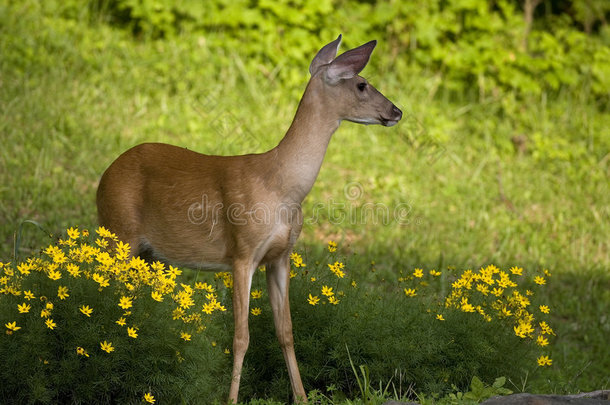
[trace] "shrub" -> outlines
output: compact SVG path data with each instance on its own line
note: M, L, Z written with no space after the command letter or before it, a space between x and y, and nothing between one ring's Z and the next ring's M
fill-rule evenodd
M70 228L67 237L46 248L41 255L18 263L0 263L0 319L6 331L0 337L0 359L3 365L0 398L19 402L62 403L132 403L156 400L169 403L219 400L225 396L230 372L231 318L222 302L227 302L233 286L231 273L215 273L215 283L194 280L190 285L180 281L181 270L158 262L148 264L139 258L128 258L129 247L104 228L99 228L94 244L86 231ZM443 394L468 388L474 375L491 384L497 376L519 377L533 368L552 365L546 349L554 332L543 318L550 310L545 304L533 310L534 288L543 286L550 274L547 270L530 281L521 268L513 267L508 273L491 265L474 272L441 271L416 269L387 282L351 267L348 259L339 255L335 242L330 242L327 254L309 262L297 253L292 253L292 286L291 297L296 349L305 386L318 395L340 398L362 396L375 381L392 386L399 398L417 393ZM264 266L255 275L251 295L251 341L242 377L241 398L270 398L289 401L290 383L273 328L272 312L265 298ZM356 365L366 379L366 386L357 378Z
M530 280L522 269L514 267L507 273L491 265L474 272L469 270L459 273L451 269L442 272L417 269L389 282L366 282L368 276L347 264L334 252L330 252L325 261L303 263L300 255L293 255L291 298L296 350L305 387L342 398L359 396L360 390L350 363L366 366L371 383L393 383L401 397L412 392L444 394L457 388L464 391L470 384L474 375L491 384L499 375L518 380L526 373L551 365L547 348L554 333L545 320L548 307L533 307L535 287L543 287ZM265 302L254 299L252 303L257 315L251 318L251 345L246 358L242 392L247 396L268 397L289 401L290 386L282 357L273 332L271 312ZM254 282L256 297L264 295L263 279L257 276ZM541 283L549 277L539 275L534 279Z
M135 403L155 399L165 403L194 403L203 398L219 397L218 391L228 385L229 356L213 345L206 328L215 328L210 322L226 310L218 301L214 288L206 283L184 284L177 281L181 270L158 263L148 264L139 259L128 259L128 245L116 241L114 235L102 228L96 230L99 236L94 243L89 243L88 232L70 228L67 238L46 248L41 255L16 264L0 263L0 321L6 331L0 337L0 361L3 365L1 373L0 402L27 403Z

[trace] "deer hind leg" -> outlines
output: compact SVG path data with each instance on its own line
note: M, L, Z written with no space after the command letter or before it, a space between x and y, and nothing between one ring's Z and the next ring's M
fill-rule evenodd
M306 402L307 400L305 392L300 375L294 349L294 343L288 293L290 275L289 260L287 256L271 264L266 272L267 278L268 291L272 308L277 336L281 347L288 370L295 402Z
M250 260L236 260L233 265L233 306L235 330L233 344L233 354L234 358L231 384L229 396L229 403L237 403L243 362L249 343L249 329L248 325L249 301L252 278L256 265Z

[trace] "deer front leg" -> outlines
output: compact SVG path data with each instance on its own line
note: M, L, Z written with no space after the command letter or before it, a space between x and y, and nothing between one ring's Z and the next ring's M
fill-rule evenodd
M294 349L292 325L289 304L289 283L290 275L289 260L287 256L270 265L266 273L267 277L268 292L273 313L276 332L283 354L288 370L295 402L306 403L307 399L300 375Z
M238 399L238 395L243 362L249 343L249 329L248 324L249 300L252 276L255 266L251 261L236 261L233 266L233 300L234 322L235 330L233 344L233 354L234 358L231 384L228 402L237 404Z

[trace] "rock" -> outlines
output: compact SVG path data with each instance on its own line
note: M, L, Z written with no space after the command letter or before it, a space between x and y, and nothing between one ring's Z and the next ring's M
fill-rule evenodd
M481 405L569 405L610 405L610 391L604 390L572 395L537 395L525 393L511 395L500 397L494 397L481 403Z
M610 390L601 390L588 393L584 393L572 395L537 395L525 393L494 397L481 403L481 405L610 405ZM414 402L404 402L391 400L384 403L383 405L418 405Z

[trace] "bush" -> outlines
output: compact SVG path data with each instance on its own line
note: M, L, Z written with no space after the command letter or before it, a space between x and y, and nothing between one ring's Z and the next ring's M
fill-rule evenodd
M272 79L277 77L289 84L300 84L302 65L308 63L320 46L320 39L330 41L342 31L349 46L355 46L372 38L383 39L389 52L384 68L406 75L423 70L433 72L440 80L440 87L460 96L465 92L481 99L494 98L513 92L523 97L567 89L575 94L584 88L603 105L607 105L610 56L607 45L608 35L607 19L610 14L610 7L602 1L573 1L566 5L557 3L541 12L529 14L515 2L478 0L449 2L438 0L421 3L355 0L331 0L231 1L182 2L151 0L93 0L89 4L90 15L100 15L112 24L127 28L138 38L162 39L188 33L199 35L220 53L239 54L244 58L246 70L250 72L262 71ZM84 8L80 2L69 1L45 6L68 18L82 19Z
M0 263L0 319L7 332L0 337L0 359L3 365L0 398L25 403L136 403L151 397L169 403L221 400L229 384L231 333L231 318L220 301L227 300L233 286L231 273L215 273L216 287L199 280L187 285L179 280L181 270L157 262L148 264L138 258L128 259L128 247L102 227L94 244L86 231L69 228L67 238L47 247L41 255L16 264ZM296 349L304 384L310 390L340 398L364 395L353 365L360 366L368 382L393 383L400 397L413 393L438 394L468 387L474 375L491 384L497 376L520 377L538 366L551 365L547 351L538 356L539 348L546 349L554 332L543 319L549 308L544 305L533 310L534 289L545 284L550 273L535 276L533 284L523 276L523 269L512 267L509 274L494 266L463 272L416 269L392 281L379 283L377 275L358 274L336 251L336 244L332 241L323 260L306 264L298 253L292 253L292 290L291 297ZM273 328L272 313L264 297L263 266L255 277L251 297L251 341L242 378L242 398L273 398L287 402L291 387Z
M365 366L373 383L393 384L402 396L411 393L439 394L468 388L474 375L491 384L500 375L516 380L535 369L545 368L551 364L547 348L554 332L545 321L549 306L534 306L535 291L542 286L525 277L522 269L513 267L508 273L490 265L477 272L467 271L459 273L454 270L424 272L420 269L389 282L379 282L379 278L342 263L336 252L331 252L325 260L304 264L298 254L293 255L291 299L297 357L305 387L338 397L355 397L362 394L350 363ZM243 397L261 397L289 401L290 386L283 359L274 335L271 311L266 302L255 298L251 305L255 314L250 320L251 344L246 358L242 387ZM263 278L259 273L254 282L254 296L264 296ZM549 277L542 273L533 279L542 284Z
M0 337L0 361L3 365L1 372L0 403L141 403L146 394L164 403L195 403L202 398L218 398L229 383L230 359L208 335L215 328L210 322L224 311L212 286L199 282L192 286L178 282L180 270L157 263L149 265L139 259L127 259L128 246L119 242L114 249L115 236L102 228L98 229L99 237L90 245L88 232L70 228L68 232L69 237L45 249L42 255L16 264L0 263L0 320L6 331Z

